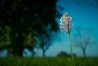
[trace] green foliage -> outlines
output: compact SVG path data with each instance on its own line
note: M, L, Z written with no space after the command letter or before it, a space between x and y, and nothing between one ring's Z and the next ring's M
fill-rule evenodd
M9 50L10 48L11 50L11 54L12 53L17 56L22 56L23 54L23 52L24 48L33 49L32 46L34 46L36 43L35 37L40 38L44 40L44 39L48 38L50 38L50 36L51 32L59 30L58 29L58 28L56 20L55 20L57 12L56 7L56 1L58 0L1 0L0 3L1 4L0 7L0 34L5 34L4 35L3 37L4 39L3 40L1 35L0 36L0 48L5 48L5 46L8 47L8 51L10 52L10 50ZM7 35L4 33L2 32L5 30L5 26L7 26L11 29L10 33L7 33ZM5 41L6 42L8 43L8 41L10 41L11 41L10 45L6 45ZM41 35L45 35L48 36L43 39ZM4 38L5 36L7 38ZM38 40L41 41L42 41L42 40Z
M63 51L61 52L56 56L61 57L69 57L71 56L67 54L67 53Z
M56 57L71 57L71 55L63 51L62 51L56 55L58 56ZM75 56L77 55L72 53L73 57L77 57Z
M0 27L1 34L0 37L0 50L7 49L9 48L7 47L11 44L11 40L9 35L11 30L8 26L4 26L6 27Z
M14 58L10 57L8 58L0 58L0 66L72 66L72 62L71 58L67 57L61 57L53 58L55 57L41 58L26 58L12 57ZM75 58L75 65L78 66L97 66L98 64L98 58Z
M24 45L23 43L24 47L25 47L29 49L33 49L31 48L34 47L36 43L36 39L35 41L34 36L32 36L32 33L27 34L29 35L24 35Z

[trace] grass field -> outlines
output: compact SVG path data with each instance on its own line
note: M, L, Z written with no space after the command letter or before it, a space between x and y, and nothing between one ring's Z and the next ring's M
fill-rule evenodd
M39 58L41 57L35 58L24 58L14 57L11 57L7 58L0 58L0 66L73 66L72 63L71 58L69 57L65 58L67 57L59 57L55 58L57 57L53 57ZM98 58L74 58L75 64L75 66L98 66Z

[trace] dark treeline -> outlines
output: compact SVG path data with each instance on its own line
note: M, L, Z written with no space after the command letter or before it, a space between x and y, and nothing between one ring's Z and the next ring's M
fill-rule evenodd
M7 49L9 53L11 53L15 56L21 56L22 58L23 54L23 50L26 48L27 48L32 51L33 51L33 48L37 46L37 47L42 49L43 51L43 55L45 55L46 50L51 46L52 34L53 30L55 33L58 29L58 26L55 20L55 19L58 15L59 14L56 9L56 4L57 0L0 0L0 50Z

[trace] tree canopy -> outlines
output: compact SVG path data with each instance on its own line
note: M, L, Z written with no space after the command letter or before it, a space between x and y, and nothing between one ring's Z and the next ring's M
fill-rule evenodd
M56 5L56 1L58 0L0 0L0 49L5 48L9 50L9 52L11 52L15 55L22 56L23 52L23 49L26 48L32 49L32 46L35 46L36 42L36 38L35 40L36 36L37 38L41 38L41 35L46 35L47 37L43 39L43 40L47 38L48 38L52 37L50 35L52 31L57 31L58 29L57 22L56 24L55 18L57 14Z

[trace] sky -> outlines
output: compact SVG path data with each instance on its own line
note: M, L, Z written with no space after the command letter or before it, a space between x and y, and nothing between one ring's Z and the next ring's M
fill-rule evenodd
M90 34L86 31L84 30L88 29L92 30L92 38L95 42L94 44L88 45L86 50L87 56L98 56L98 44L97 39L98 41L98 37L97 33L98 35L98 29L97 31L98 27L98 1L96 4L95 0L58 0L57 5L61 6L63 9L63 10L58 9L60 12L62 16L64 12L68 12L69 16L73 17L72 18L72 22L74 23L74 26L71 31L71 40L73 41L76 39L74 38L73 38L75 30L77 27L81 27L85 35ZM62 51L67 52L69 55L70 51L70 47L68 43L68 37L66 32L62 31L59 30L58 32L54 37L53 43L51 47L47 50L46 55L49 56L55 56ZM83 56L82 53L82 52L80 48L77 48L73 46L73 53L77 55L78 56ZM39 49L35 49L36 53L37 51L37 56L41 56L42 55L42 51ZM60 22L60 18L56 18L58 24L58 26ZM7 56L3 54L3 52L2 51L0 55L2 54L4 55L2 56ZM28 53L29 53L28 57L29 56L31 55L29 51ZM7 52L5 49L4 52Z

